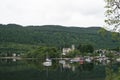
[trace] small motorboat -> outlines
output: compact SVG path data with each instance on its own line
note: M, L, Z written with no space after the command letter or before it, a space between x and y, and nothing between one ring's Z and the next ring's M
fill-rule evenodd
M46 59L45 63L44 61L43 64L45 66L52 66L52 60L47 58Z

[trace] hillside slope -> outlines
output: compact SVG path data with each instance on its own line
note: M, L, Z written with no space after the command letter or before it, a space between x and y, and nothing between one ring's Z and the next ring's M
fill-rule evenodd
M72 44L78 45L79 44L91 44L96 48L110 48L115 47L120 45L120 43L119 41L115 41L109 36L110 32L107 32L108 34L107 36L103 37L98 33L99 27L82 28L78 27L67 27L56 25L52 25L36 26L28 26L24 27L20 25L12 24L4 25L0 24L0 41L1 47L4 44L11 43L18 44L35 45L39 45L56 46L70 46Z

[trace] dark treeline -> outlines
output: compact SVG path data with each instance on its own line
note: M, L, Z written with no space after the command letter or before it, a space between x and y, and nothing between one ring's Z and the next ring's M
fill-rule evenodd
M94 48L112 48L116 47L120 45L120 42L115 40L116 39L111 38L110 34L111 34L110 32L106 31L106 32L105 36L104 36L98 33L102 33L100 31L101 28L97 27L86 28L74 27L67 27L55 25L51 25L37 26L23 26L14 24L10 24L6 25L0 24L0 49L1 51L6 49L10 49L11 51L12 47L14 50L24 50L26 51L32 48L36 48L38 46L52 46L61 48L64 47L69 47L73 44L77 46L80 44L90 44L94 46Z

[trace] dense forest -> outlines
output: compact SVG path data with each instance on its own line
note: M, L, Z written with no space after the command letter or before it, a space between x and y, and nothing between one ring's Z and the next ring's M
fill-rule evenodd
M73 43L76 47L77 46L80 44L90 44L94 46L94 48L98 49L99 48L114 48L120 45L120 42L111 37L111 32L107 31L106 30L105 35L101 35L100 32L101 28L99 27L91 27L87 28L77 27L68 27L57 25L52 25L34 26L23 26L15 24L8 24L6 25L0 24L0 51L26 51L32 48L32 49L37 47L38 46L52 46L61 48L62 47L70 47Z

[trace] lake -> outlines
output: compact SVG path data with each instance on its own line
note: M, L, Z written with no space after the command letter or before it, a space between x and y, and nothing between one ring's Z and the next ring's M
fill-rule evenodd
M79 62L75 63L72 63L68 61L64 60L52 60L52 64L46 63L44 63L48 65L44 65L43 63L45 62L43 60L37 59L31 60L33 59L27 60L23 60L7 59L0 59L0 80L105 80L106 75L105 70L105 65L98 63L100 64L96 63L88 63L80 64ZM115 65L115 69L117 70L117 68Z

